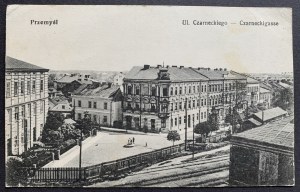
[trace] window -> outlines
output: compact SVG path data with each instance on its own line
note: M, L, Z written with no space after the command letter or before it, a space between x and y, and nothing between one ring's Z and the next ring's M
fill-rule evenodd
M140 95L140 89L137 85L136 89L136 93L135 91L136 95Z
M182 87L180 87L179 89L179 93L181 96L182 92Z
M188 103L188 107L190 110L191 106L191 100L189 100Z
M184 87L184 91L185 89L184 93L186 94L187 93L187 89L188 88Z
M6 97L10 97L11 95L11 84L12 83L8 82L6 84Z
M81 107L81 100L78 100L78 107Z
M173 87L171 87L170 91L170 95L173 95Z
M171 117L171 127L173 127L173 119Z
M14 96L18 96L18 82L14 82Z
M207 92L207 86L205 84L204 88L205 88L204 92Z
M104 102L104 109L107 109L107 102ZM128 105L129 105L129 104L128 103ZM131 107L131 106L130 105L130 107Z
M106 123L107 123L107 116L103 116L103 122Z
M195 100L193 100L193 108L195 108Z
M136 109L140 109L140 107L138 103L136 103Z
M78 113L78 118L79 120L82 119L82 114L80 113Z
M168 96L168 88L163 88L163 96Z
M197 113L197 120L199 120L199 113Z
M156 96L156 88L154 87L152 87L151 94L152 96Z
M155 112L156 106L155 108L155 104L151 104L151 111L154 112Z
M179 125L181 125L181 117L179 117Z
M166 119L161 119L161 126L162 128L166 128ZM155 125L155 120L151 118L151 128L152 126L152 120L153 120L153 121Z
M15 115L15 120L19 120L19 108L17 107L15 107L15 112L14 117Z
M21 115L24 119L25 115L25 106L24 104L21 108Z
M32 81L32 93L35 93L36 85L35 81Z
M189 86L189 92L187 93L191 93L191 86Z
M31 92L31 81L27 81L27 94L30 94Z
M201 92L204 92L204 87L205 86L201 85Z
M42 79L40 82L40 92L43 92L44 88L44 81Z
M171 103L170 110L173 111L173 103Z
M179 103L175 102L175 110L178 110L178 104Z
M155 129L155 119L151 119L151 129ZM162 127L163 127L163 126L162 125ZM166 126L165 125L165 127L166 127Z
M179 105L179 109L182 110L182 102L180 102Z
M88 108L92 108L92 102L90 100L88 103Z
M199 99L198 101L197 99L197 107L199 107L200 103Z
M206 112L204 112L204 118L206 118Z
M201 119L203 119L203 112L201 112Z
M93 115L93 121L96 122L97 122L97 116L95 115Z
M62 105L62 109L65 109L65 105Z
M130 86L128 86L128 94L132 94L132 87Z
M167 112L167 104L163 104L161 105L162 107L161 108L162 112Z
M196 90L194 85L193 88L193 93L196 93Z
M204 100L202 98L201 100L201 106L205 105L204 104Z
M178 92L178 88L176 87L175 87L175 94L176 96Z
M97 102L94 102L93 104L93 108L97 108Z
M175 126L177 126L177 119L176 117L174 122Z

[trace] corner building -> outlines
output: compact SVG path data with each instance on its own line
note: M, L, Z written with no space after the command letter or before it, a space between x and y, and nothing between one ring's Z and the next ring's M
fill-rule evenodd
M238 77L228 72L212 71L209 69L200 68L196 69L190 68L186 68L182 66L163 67L160 65L153 67L149 65L144 65L144 67L134 67L129 71L124 79L123 120L123 126L129 129L143 130L145 127L149 130L166 132L170 130L183 130L186 125L188 129L201 122L207 121L208 116L211 111L212 107L219 106L218 112L222 120L225 116L224 103L224 97L229 102L235 104L233 101L234 96L230 99L227 93L229 89L226 90L222 88L225 86L224 81L226 81L226 87L229 86L229 82L236 85ZM230 87L230 91L236 93L235 87ZM245 83L247 80L243 79Z
M42 68L10 57L6 57L5 86L5 126L6 156L16 155L20 155L31 147L40 138L46 120L48 109L48 73L49 69Z

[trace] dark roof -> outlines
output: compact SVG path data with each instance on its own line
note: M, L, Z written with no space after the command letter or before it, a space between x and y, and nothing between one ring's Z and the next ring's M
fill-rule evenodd
M113 97L116 92L120 90L120 86L110 85L112 86L106 85L99 86L91 85L81 85L74 93L74 95L79 96L96 96L100 97L107 98Z
M35 71L44 72L48 72L49 70L50 69L46 69L32 64L13 58L8 56L6 58L6 71L24 71L28 72Z
M61 83L70 83L79 79L78 78L77 76L71 76L65 75L67 76L64 76L58 80L56 80L56 82Z
M171 81L182 81L201 80L208 80L208 78L198 73L191 68L187 68L167 67L169 68L164 68L162 69L166 69L169 74L170 80ZM158 79L158 75L159 71L162 68L154 67L149 67L148 69L144 69L144 67L136 66L135 66L126 74L125 79L144 80L154 80Z
M221 73L217 71L200 68L194 68L194 70L198 72L198 73L203 75L209 79L212 80L220 80L224 79L224 75Z
M261 126L259 125L263 124L258 121L252 118L251 118L247 120L257 126Z
M263 121L265 121L281 116L286 114L288 113L279 107L274 107L276 108L268 109L263 111L264 115L263 116ZM262 111L260 111L254 114L253 115L257 117L257 118L262 120Z
M234 136L232 137L239 138L243 138L254 141L267 143L289 147L293 148L294 146L294 125L292 121L294 117L290 117L282 120L276 121L256 128L245 131Z

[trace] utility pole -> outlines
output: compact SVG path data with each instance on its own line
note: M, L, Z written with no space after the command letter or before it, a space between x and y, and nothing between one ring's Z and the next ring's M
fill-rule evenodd
M193 160L194 158L194 154L195 146L195 142L194 139L195 141L194 134L194 128L195 130L194 123L194 116L193 119L193 150L192 153L193 151L192 156Z
M187 97L185 100L185 151L187 151Z
M82 138L83 140L82 126L80 130L81 130L80 142L79 143L80 148L79 161L79 181L83 180L82 179L81 167L82 165Z

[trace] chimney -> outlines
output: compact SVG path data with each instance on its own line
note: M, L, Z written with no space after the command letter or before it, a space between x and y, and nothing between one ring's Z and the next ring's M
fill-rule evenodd
M167 65L166 68L169 68L169 65Z
M180 69L184 68L184 66L180 66Z
M142 69L146 69L145 70L150 68L150 65L144 65L144 68Z

